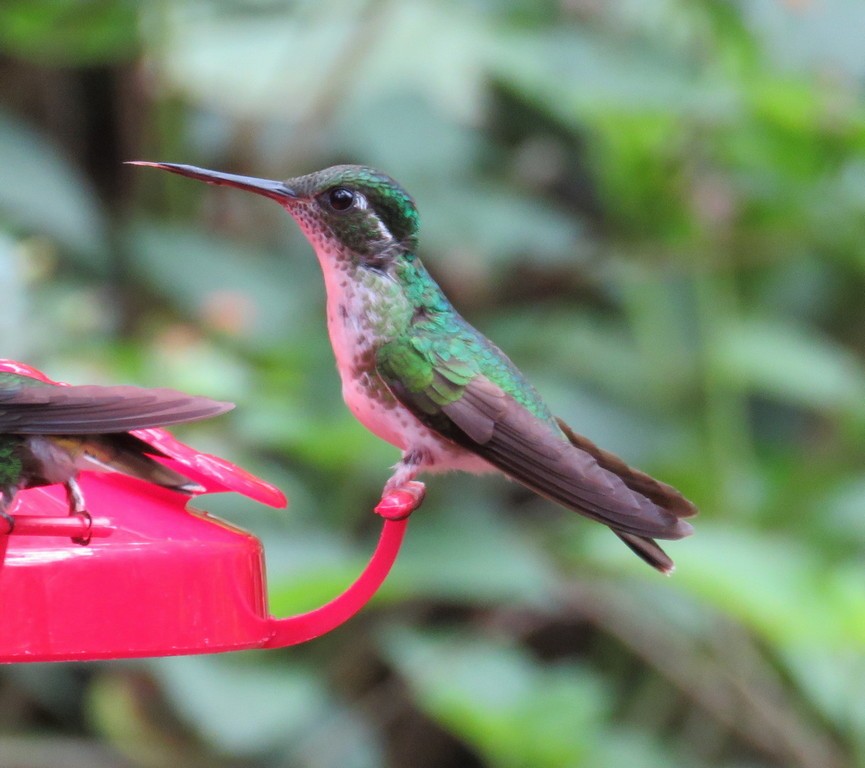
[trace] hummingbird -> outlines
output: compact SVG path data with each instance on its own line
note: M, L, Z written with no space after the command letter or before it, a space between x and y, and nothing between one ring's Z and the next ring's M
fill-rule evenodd
M677 490L628 465L555 418L541 396L506 355L459 314L418 258L419 213L412 197L392 177L366 166L340 165L284 181L255 178L173 163L133 161L134 165L150 166L212 184L240 188L277 201L295 220L315 251L325 281L327 325L347 407L366 428L402 451L375 511L394 520L408 515L422 503L426 486L415 479L420 473L456 470L480 473L496 470L540 495L606 525L641 558L664 574L673 571L673 562L654 539L680 539L693 531L686 519L698 510Z
M189 422L221 414L233 408L234 404L181 393L170 389L91 385L63 386L12 372L0 372L0 516L7 524L7 534L14 529L15 520L7 511L19 490L60 483L65 487L69 513L88 516L84 496L76 480L81 470L114 471L187 494L205 491L202 486L154 459L166 455L129 431ZM87 544L86 537L75 541Z

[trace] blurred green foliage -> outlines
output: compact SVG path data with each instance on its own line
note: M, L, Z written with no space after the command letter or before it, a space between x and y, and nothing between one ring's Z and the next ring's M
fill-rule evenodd
M376 525L369 512L397 454L356 424L343 406L323 321L323 289L312 252L286 215L263 200L120 164L127 159L171 160L261 176L286 177L345 160L378 166L402 181L419 202L424 260L463 312L507 351L575 429L684 490L701 508L695 537L669 546L679 571L667 581L641 564L609 533L495 478L435 477L391 579L373 606L330 636L291 651L84 665L15 666L0 670L0 765L30 766L565 767L591 766L838 767L865 763L865 363L865 68L861 54L862 7L851 0L585 0L458 3L454 0L183 0L179 2L8 0L0 6L0 257L2 352L74 383L125 381L199 391L239 403L229 417L177 431L189 442L242 464L284 488L293 504L286 514L230 496L206 498L207 507L265 539L273 610L284 614L322 603L354 578L372 547Z

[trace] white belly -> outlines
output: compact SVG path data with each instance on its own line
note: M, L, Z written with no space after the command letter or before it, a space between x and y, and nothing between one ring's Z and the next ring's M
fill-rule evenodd
M492 467L474 454L444 439L421 423L408 409L396 400L376 373L370 357L374 352L377 336L373 327L377 319L372 315L363 290L356 287L351 295L328 290L327 320L329 334L342 384L343 399L354 416L372 433L403 451L419 451L424 455L423 468L428 471L443 471L454 469L478 473L492 471Z
M384 403L369 397L367 388L361 379L343 376L343 398L353 414L369 431L398 448L404 453L411 451L418 452L423 455L422 470L429 472L460 470L478 474L494 471L493 467L477 455L443 438L420 422L407 408L395 402Z
M396 402L374 370L374 355L379 336L374 327L375 320L370 311L370 295L360 286L356 286L352 292L328 290L327 315L328 331L342 385L343 399L356 418L368 429L379 437L403 450L407 449L416 433L429 432L410 412Z
M376 384L369 379L376 374L363 374L360 378L354 377L351 373L341 370L343 399L353 415L370 431L379 437L404 451L416 446L418 442L433 439L432 432L422 424L403 406L393 401L384 402L379 398L370 397L370 386Z

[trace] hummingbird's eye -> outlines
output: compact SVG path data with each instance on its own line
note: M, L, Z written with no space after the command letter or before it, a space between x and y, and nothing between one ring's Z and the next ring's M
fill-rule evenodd
M355 193L344 187L335 187L328 192L328 201L331 207L337 211L343 211L347 210L354 205L356 198Z

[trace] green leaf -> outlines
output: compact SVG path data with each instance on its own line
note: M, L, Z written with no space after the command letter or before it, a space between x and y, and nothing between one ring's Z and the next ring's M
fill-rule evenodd
M748 0L737 3L747 24L760 39L769 55L782 69L819 72L830 69L851 77L865 77L865 66L861 54L861 38L858 33L865 24L865 8L854 0L832 0L790 8L769 0Z
M417 89L455 114L477 117L483 72L481 63L493 42L483 19L471 7L426 1L389 5L386 14L372 11L367 3L339 0L288 5L272 4L255 14L239 14L220 5L172 4L159 29L168 31L167 39L152 43L161 50L164 74L173 85L196 102L207 104L216 110L253 118L278 118L292 122L314 113L323 106L322 97L336 82L348 77L346 100L367 105L388 93ZM354 55L348 64L340 59L347 51ZM450 41L444 48L436 42L443 38Z
M715 524L697 519L695 536L664 545L676 561L676 573L658 589L680 590L753 630L774 647L826 652L828 648L841 650L861 647L865 640L865 595L860 588L865 576L865 569L861 564L823 555L791 536ZM646 568L606 532L593 531L590 535L574 541L573 549L597 562L631 570L636 574Z
M186 721L220 752L232 755L261 755L280 750L305 765L341 765L364 768L380 765L381 756L371 734L361 720L347 712L332 700L316 672L297 664L280 666L257 663L254 654L229 656L164 658L149 665L152 673L161 683L165 692ZM314 762L313 757L316 753L328 756L323 763Z
M14 359L26 350L29 324L25 321L28 302L26 294L24 270L22 269L20 244L0 231L0 285L5 299L0 306L0 338L4 339L4 347L3 354Z
M801 326L791 319L785 322L768 318L753 317L729 324L721 332L719 342L711 351L718 372L737 384L745 386L751 390L796 404L823 410L862 413L865 406L865 367L855 355L827 337Z
M859 750L864 747L862 734L865 727L865 703L860 695L865 682L865 661L858 647L843 651L835 650L831 653L815 653L813 648L794 648L786 650L783 654L784 661L791 675L806 695L808 699L835 728L858 745Z
M294 242L299 252L284 256L266 252L249 245L205 234L200 229L141 223L127 232L127 240L134 260L133 269L140 278L185 311L220 329L225 322L230 333L244 338L245 343L267 346L286 341L289 336L304 338L306 327L298 320L311 316L312 307L324 303L324 290L309 290L307 286L320 284L320 277L316 274L314 257L299 236Z
M592 34L584 28L559 25L540 34L529 36L515 36L496 59L493 67L496 74L512 84L546 111L569 125L577 127L588 117L609 117L640 113L716 117L729 114L737 106L737 94L730 84L699 70L695 62L677 54L665 41L661 44L644 40L622 39L612 35Z
M353 546L338 533L294 526L289 537L284 534L278 538L273 535L266 537L266 547L269 566L268 573L268 590L272 611L279 616L286 616L317 608L336 597L357 579L373 552L374 542L368 543L365 552L362 546Z
M455 635L433 635L394 629L384 635L384 646L389 657L409 683L421 707L440 723L479 750L492 765L504 768L552 768L588 766L598 737L597 731L609 705L608 692L596 676L574 664L542 665L506 642Z
M131 0L30 0L5 0L0 7L0 46L8 51L40 62L86 64L132 59L137 53L138 21L137 4Z
M456 266L467 259L477 264L495 264L502 261L511 261L516 257L534 262L573 266L587 261L593 250L578 221L540 201L535 197L457 177L444 186L429 189L425 195L424 244L446 254L451 253Z
M106 228L103 211L92 186L48 138L34 128L0 112L0 165L3 169L5 182L0 187L0 219L27 232L51 237L81 263L90 268L105 268L108 250Z
M541 605L549 600L556 582L556 576L547 559L511 521L495 514L495 492L488 483L476 477L454 477L445 482L434 478L430 480L428 496L424 508L415 514L398 562L390 579L382 591L383 596L418 597L462 602L497 603L527 602Z

